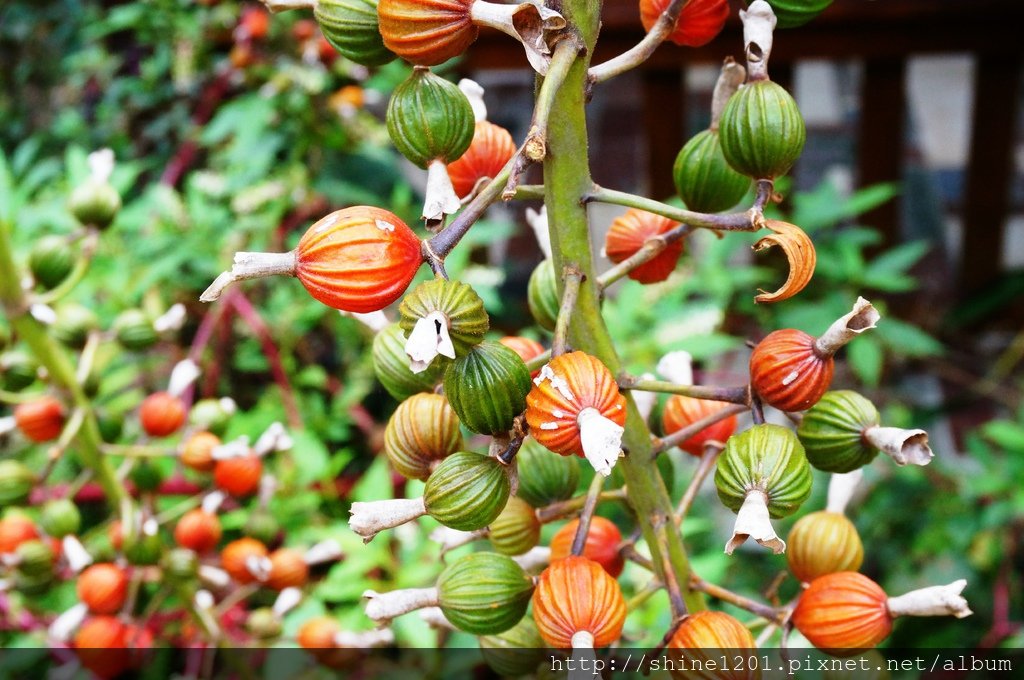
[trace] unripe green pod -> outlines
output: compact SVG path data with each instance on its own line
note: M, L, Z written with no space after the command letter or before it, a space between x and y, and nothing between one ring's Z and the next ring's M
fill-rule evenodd
M443 525L462 531L474 531L487 526L500 514L510 495L510 482L506 468L495 458L471 452L462 451L453 454L443 460L429 477L424 488L423 500L427 513Z
M17 392L31 385L37 377L38 365L32 357L23 351L17 350L6 352L0 356L0 388L8 391Z
M282 624L280 619L273 611L270 607L262 607L254 610L250 613L246 621L246 628L249 633L259 640L270 640L279 637L282 631Z
M317 0L314 10L314 16L319 25L324 36L337 50L341 55L354 62L369 67L382 65L394 60L397 56L385 47L378 27L377 4L376 0Z
M372 349L373 364L376 377L389 394L397 400L401 401L416 393L431 391L440 379L445 367L441 362L432 362L423 373L413 374L409 366L409 359L404 350L406 340L402 330L398 324L394 323L381 330L374 338Z
M195 552L186 548L177 547L168 550L161 560L160 564L165 578L173 583L183 583L190 582L198 576L199 560Z
M75 252L66 239L60 236L52 235L41 238L35 242L29 255L29 268L36 283L48 290L54 288L67 278L74 268L75 262Z
M189 413L189 423L198 430L204 430L221 437L226 430L234 411L234 408L226 408L222 400L216 399L202 399L195 403Z
M5 323L0 323L0 351L5 350L11 342L11 337L10 330ZM0 373L2 373L2 367L0 367Z
M523 618L534 590L533 580L520 566L509 557L489 552L477 552L463 557L453 562L440 574L437 584L440 607L446 618L459 630L478 635L493 635L508 630Z
M40 516L40 526L50 536L58 539L68 535L76 534L80 530L81 518L78 507L70 498L49 500L43 507Z
M116 413L106 410L97 410L97 422L101 436L104 442L111 443L116 442L120 437L123 431L124 418L122 413Z
M151 535L143 533L135 536L125 536L123 540L123 552L128 561L132 564L142 566L155 565L159 563L163 552L163 541L158 533Z
M762 424L730 437L717 463L715 482L719 497L724 505L735 512L739 511L748 492L754 489L762 491L767 498L767 507L772 518L786 517L794 513L811 493L812 474L801 444L794 433L785 427L771 424Z
M415 289L404 297L399 307L400 319L399 324L408 337L418 323L433 313L440 313L447 322L447 328L456 356L462 356L473 346L479 344L489 328L489 319L481 299L469 285L456 281L450 281L443 279L432 279L419 284Z
M545 259L533 270L528 283L528 306L531 314L538 325L550 331L554 330L560 308L560 303L553 263L550 259Z
M479 643L484 660L492 670L502 677L516 677L534 673L541 661L545 659L544 652L545 644L538 631L532 616L524 616L516 625L499 634L479 637Z
M85 225L90 225L102 230L109 226L113 221L121 207L121 199L116 189L107 182L99 182L94 179L88 179L73 190L68 201L68 208L72 215L80 222Z
M128 309L119 314L112 325L117 340L124 348L134 351L143 351L153 346L159 338L153 323L143 311L136 309Z
M794 99L783 87L767 79L749 83L734 94L727 103L720 118L719 133L721 149L726 160L737 171L757 179L771 179L785 174L800 156L806 137L804 120Z
M53 577L53 572L55 557L53 550L49 544L45 541L34 539L20 543L15 551L18 572L29 578L40 577L44 576Z
M834 0L767 0L777 19L777 28L790 28L800 26L812 20L827 8ZM752 0L747 0L748 5Z
M735 171L726 161L721 149L718 132L714 130L705 130L698 133L683 146L676 158L673 172L675 184L679 195L688 209L700 212L711 213L723 211L736 205L746 194L751 184L750 178Z
M384 435L384 451L395 470L407 478L425 480L429 477L433 466L449 455L462 448L463 441L457 416L444 396L431 393L422 393L413 395L401 403L387 424Z
M53 584L54 574L52 570L34 575L23 574L20 570L14 572L14 588L20 593L25 596L32 597L39 597L49 592L52 588Z
M138 460L132 468L129 474L129 478L141 492L152 492L156 490L164 480L164 472L152 461L143 458Z
M392 142L402 155L421 168L426 168L432 161L439 160L446 164L458 159L468 149L474 133L475 120L471 104L464 93L454 84L434 74L426 67L415 67L411 76L394 90L387 109L386 124Z
M512 556L524 554L537 545L540 539L541 525L535 510L530 504L518 497L511 496L501 513L488 525L488 537L493 548L499 553Z
M20 461L11 459L0 460L0 508L24 503L28 498L31 491L37 481L36 476L33 471Z
M57 317L55 323L50 327L52 335L65 346L76 349L81 349L85 344L89 333L99 328L99 319L93 311L77 303L66 303L57 310Z
M865 429L879 425L880 419L878 411L870 401L853 390L828 391L812 408L806 411L797 433L806 450L807 459L815 467L826 472L841 473L853 471L872 461L879 452L862 437Z
M557 501L566 500L574 495L579 484L580 473L579 460L576 456L563 456L550 452L530 437L524 443L516 457L519 480L517 496L535 507L543 507Z
M281 530L280 522L269 511L264 508L257 508L250 513L243 527L243 534L257 540L266 545L274 544Z
M444 388L449 402L464 425L474 432L491 435L507 433L512 427L514 418L523 412L526 406L526 397L532 386L529 370L518 354L500 343L488 341L475 346L468 354L453 361L445 373Z

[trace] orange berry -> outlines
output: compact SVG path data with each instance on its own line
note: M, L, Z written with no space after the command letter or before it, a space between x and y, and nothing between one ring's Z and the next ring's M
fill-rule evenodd
M258 490L263 468L262 459L258 456L252 454L243 456L217 461L214 471L214 480L217 487L235 497L244 497L254 494Z
M289 548L281 548L268 555L271 564L270 573L266 585L272 589L279 591L289 587L301 587L305 585L309 576L309 569L302 552L298 550Z
M111 563L98 563L90 566L79 575L76 587L79 599L88 606L90 611L95 614L114 614L120 610L126 600L128 585L128 578L125 571Z
M238 584L247 584L252 582L256 579L249 570L247 564L251 557L260 558L267 557L269 551L264 544L252 538L244 537L228 543L221 552L221 566Z
M625 561L619 551L622 536L617 526L612 522L600 516L593 516L583 549L583 556L600 564L613 578L617 578L623 571ZM570 556L572 546L580 521L576 519L563 526L550 541L551 561Z
M26 541L39 538L39 533L35 525L29 518L22 515L10 515L0 520L0 553L13 553L20 544Z
M158 392L145 397L138 412L141 424L146 433L153 437L164 437L174 433L184 425L187 415L184 403L177 397L173 396L166 392Z
M174 535L176 542L183 547L188 548L199 554L205 553L215 549L222 536L221 522L216 515L200 509L193 509L180 518L175 528Z
M208 472L213 470L216 462L212 456L212 451L221 444L220 438L210 432L202 431L191 435L182 447L180 457L182 464L194 470L201 472Z
M14 416L17 427L27 439L38 443L50 441L59 437L64 425L64 408L60 401L51 396L45 396L32 401L20 404L14 409Z

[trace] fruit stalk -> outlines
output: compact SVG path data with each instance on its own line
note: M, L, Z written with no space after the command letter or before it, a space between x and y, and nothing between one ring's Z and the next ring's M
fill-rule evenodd
M592 83L603 82L640 65L650 57L658 47L674 30L680 14L688 0L672 0L667 6L651 29L637 45L623 53L605 62L594 66L589 69L589 78Z
M571 346L597 356L614 374L620 370L620 363L601 313L585 199L595 188L589 170L585 107L588 83L588 55L592 54L598 31L601 3L584 0L567 0L561 8L568 23L576 28L587 52L576 57L554 97L547 134L548 152L544 158L545 202L548 208L554 264L557 269L574 263L584 276L569 329ZM651 435L633 400L627 396L627 421L622 444L628 454L621 463L629 492L629 500L637 514L640 527L651 551L656 574L662 583L683 583L682 597L689 612L705 609L703 596L687 587L690 576L689 561L679 533L675 531L657 532L656 527L670 525L673 509L665 486L656 467L651 462ZM565 285L559 282L560 295ZM661 532L665 542L658 540Z

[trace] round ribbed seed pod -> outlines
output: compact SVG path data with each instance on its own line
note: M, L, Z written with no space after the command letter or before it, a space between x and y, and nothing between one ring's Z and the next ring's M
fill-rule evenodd
M432 313L439 312L447 319L448 331L457 356L462 356L473 346L480 343L489 327L489 318L484 308L483 302L470 285L455 281L450 281L443 279L432 279L422 283L403 298L399 308L400 317L399 324L408 336L419 321Z
M183 444L180 451L180 459L182 464L198 472L208 472L214 469L216 461L213 457L213 450L222 444L220 438L208 431L196 431Z
M506 129L485 120L476 122L473 139L468 150L457 159L448 164L448 174L457 195L461 198L467 197L482 178L495 178L511 157L515 154L516 145L511 135Z
M384 451L395 470L407 478L425 480L429 477L432 467L449 455L462 448L463 442L459 427L459 419L444 396L431 393L420 393L412 396L401 403L388 422L384 435Z
M75 218L84 225L95 227L102 230L109 226L113 221L122 205L120 196L115 188L107 182L90 178L75 188L68 199L68 209Z
M193 405L188 418L190 424L200 430L206 430L219 437L224 434L234 412L233 402L229 400L209 399L203 399L198 401Z
M37 481L35 473L21 461L10 459L0 460L0 508L12 505L19 505L25 502Z
M131 564L145 566L158 564L163 552L163 540L158 533L153 535L145 534L124 537L122 545L125 557Z
M553 562L541 573L533 598L533 616L541 636L552 647L564 649L573 646L573 639L577 633L588 633L592 636L594 648L607 646L620 638L626 611L625 602L618 582L597 563L583 557L571 556Z
M199 561L197 554L193 551L186 548L173 548L166 553L160 563L164 576L173 583L185 583L190 581L198 575Z
M282 629L282 624L281 620L270 607L262 607L252 611L246 620L246 630L257 639L264 641L271 640L280 636Z
M777 27L782 29L796 27L806 24L828 8L833 0L767 0L777 19ZM747 0L748 4L753 0Z
M478 552L463 557L455 561L440 574L437 583L440 607L446 618L459 630L478 635L493 635L508 630L523 618L534 590L533 580L517 563L507 556L489 552Z
M755 489L764 491L770 516L776 518L790 516L810 496L812 475L801 444L793 432L781 426L763 423L731 437L717 463L715 482L719 497L724 505L735 512L739 511L748 492Z
M684 3L674 28L667 40L681 46L699 47L711 41L722 29L729 15L730 10L728 0L689 0ZM648 33L669 5L671 0L640 0L639 5L642 25Z
M613 578L617 578L623 571L625 560L620 551L622 540L621 532L614 523L603 517L593 515L586 537L582 554L585 557L601 565ZM570 556L573 543L579 527L579 520L575 519L563 526L550 540L551 562Z
M79 599L88 606L91 613L96 614L114 614L120 610L126 601L128 590L128 577L124 569L109 563L96 563L85 569L79 576L76 584L76 588Z
M785 174L800 156L806 139L805 123L796 103L783 87L767 79L749 83L734 94L724 107L719 126L719 137L724 158L736 171L757 179L771 179Z
M184 425L187 416L184 403L179 397L165 392L157 392L147 396L139 406L139 420L146 433L152 437L165 437L174 433Z
M488 526L488 537L494 550L501 554L513 556L525 553L537 545L540 538L541 524L537 517L535 509L530 504L518 497L512 496L508 500L504 509Z
M506 336L498 340L499 342L517 353L524 362L529 362L543 354L545 350L544 346L536 340L521 336ZM531 372L531 377L536 377L539 373L539 369Z
M402 58L411 63L424 66L436 65L462 54L477 37L478 29L473 23L470 14L471 0L380 0L378 7L378 27L386 47Z
M758 680L762 672L755 666L737 664L735 669L723 670L709 670L707 661L721 658L719 650L730 650L738 653L744 650L756 650L756 643L750 631L735 618L723 612L709 611L700 611L686 617L676 630L667 646L671 650L686 650L670 654L670 659L678 659L685 663L685 667L694 670L672 673L673 677L704 680Z
M432 362L423 373L413 374L409 366L409 359L404 350L406 339L401 328L397 323L393 323L382 330L375 336L372 347L373 364L376 377L385 389L397 400L404 400L416 393L431 391L440 379L445 367L441 362Z
M46 395L17 405L14 411L14 416L17 427L28 440L39 443L51 441L59 437L63 428L65 420L65 410L60 401L52 396Z
M22 542L38 538L39 533L31 519L23 515L17 514L9 514L0 520L0 554L13 553Z
M497 435L508 432L512 427L514 418L526 408L526 396L532 385L529 372L521 358L512 350L497 342L487 341L475 346L464 356L457 358L447 369L444 379L444 389L449 402L464 425L472 431L482 434Z
M851 521L841 513L818 511L804 516L794 524L788 536L786 557L790 570L801 582L809 582L826 574L845 571L858 571L863 561L863 546L856 528Z
M279 591L292 587L301 588L306 584L309 578L309 567L305 560L302 552L293 548L281 548L271 553L268 558L270 562L270 573L266 583L267 587Z
M887 637L892 629L892 618L888 612L887 596L880 586L867 577L855 572L837 572L817 578L804 590L791 617L792 624L816 647L836 656L848 656L859 650L873 648Z
M516 457L519 479L517 495L535 507L542 507L557 501L565 500L573 496L579 484L580 474L578 458L560 456L549 451L539 444L531 437L525 441Z
M708 213L720 212L735 206L746 194L750 187L750 178L739 173L730 166L723 155L717 130L703 130L693 137L683 146L676 158L673 171L675 185L681 199L690 210Z
M63 538L64 536L77 533L81 524L81 517L77 505L69 498L49 500L43 507L40 516L40 525L49 536L56 538Z
M29 255L29 268L36 283L48 290L57 286L70 274L75 264L75 253L66 239L60 236L50 235L39 239L34 243Z
M528 283L528 306L531 314L538 325L550 331L554 330L560 308L560 302L557 289L557 282L552 261L546 258L533 270Z
M0 388L7 391L18 392L32 384L37 378L38 365L32 357L23 351L7 351L0 356Z
M383 65L395 59L396 55L385 47L378 26L377 4L376 0L317 0L314 10L314 16L324 36L339 53L351 61L369 67Z
M113 326L117 341L125 348L134 351L143 351L153 346L158 341L158 336L152 321L142 310L134 309L128 309L119 314L115 320Z
M99 328L99 317L89 309L77 303L65 303L58 308L56 321L50 327L50 331L57 340L69 348L81 349L87 340L89 333Z
M751 385L765 403L781 410L793 412L808 409L818 401L830 386L834 370L834 360L832 356L821 356L815 348L815 338L799 330L784 329L772 332L755 347L749 362Z
M613 221L606 235L605 244L605 253L610 261L617 264L637 253L644 245L647 239L666 233L678 227L679 223L664 217L636 209L630 209ZM669 244L655 257L629 272L628 277L643 284L648 284L663 281L673 272L683 251L683 241L679 239Z
M844 473L860 468L873 460L879 452L862 437L864 430L879 425L880 419L878 411L870 401L854 391L841 390L826 392L817 403L805 413L797 433L806 450L808 460L815 467L827 472Z
M524 616L515 626L499 634L479 637L479 644L485 661L491 669L503 677L516 677L533 673L545 656L543 651L544 643L531 616Z
M15 550L18 573L30 578L37 577L52 577L55 558L53 549L47 541L37 539L33 539L21 543Z
M499 515L506 504L510 493L510 481L505 467L497 459L476 453L463 451L454 453L443 460L429 477L424 488L423 501L428 514L443 525L462 531L475 531L488 525Z
M426 168L432 161L440 160L446 164L459 158L468 148L473 138L475 122L471 104L464 93L454 84L434 74L427 68L417 67L406 81L395 89L390 99L386 115L387 128L392 142L402 155L421 168Z
M152 492L157 490L164 479L164 473L158 465L152 460L142 459L137 461L130 471L129 478L139 491L146 492Z

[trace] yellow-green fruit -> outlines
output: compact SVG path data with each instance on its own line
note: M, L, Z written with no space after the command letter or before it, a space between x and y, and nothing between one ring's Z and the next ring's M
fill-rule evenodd
M80 527L81 519L79 509L70 498L49 500L43 507L40 516L40 525L49 536L56 538L62 538L68 535L77 533Z
M495 458L472 452L461 451L450 455L441 462L427 480L424 490L423 501L428 514L445 526L462 531L473 531L484 528L500 514L506 503L510 493L510 482L506 467Z
M437 584L440 607L446 618L459 630L478 635L493 635L508 630L523 618L534 590L533 580L509 557L495 553L479 552L462 557L451 564L439 575Z
M787 561L791 572L802 582L807 583L826 574L845 571L858 571L863 561L863 546L856 528L850 520L840 513L820 511L805 515L793 525L787 540Z
M35 473L23 463L12 459L0 460L0 508L24 503L37 481Z
M432 469L438 462L461 448L463 443L458 418L445 396L431 393L419 393L411 396L400 404L387 424L384 436L384 451L395 470L407 478L425 480L429 477Z
M314 10L314 16L319 25L324 36L338 51L341 55L354 62L365 66L379 66L394 60L396 55L385 47L378 27L377 4L376 0L317 0Z
M538 544L540 537L541 525L535 510L530 504L518 497L512 495L499 516L492 521L488 528L488 536L492 546L499 553L512 556L519 555L527 552Z

